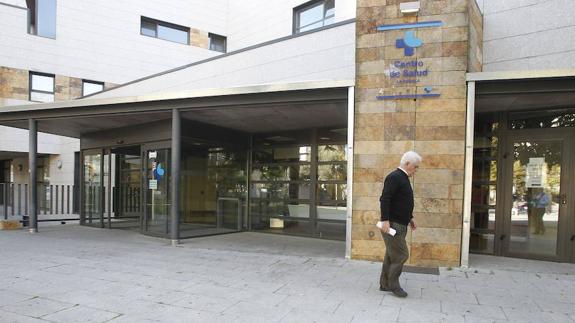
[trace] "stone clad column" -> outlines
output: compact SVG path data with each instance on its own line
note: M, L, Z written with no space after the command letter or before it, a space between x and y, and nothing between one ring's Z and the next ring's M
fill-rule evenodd
M460 259L466 116L466 74L468 66L469 5L467 0L422 0L418 15L403 15L400 10L401 0L357 0L356 81L353 202L352 257L360 259L383 260L385 245L375 225L380 216L379 201L384 177L398 166L402 154L408 150L416 150L424 159L419 171L412 180L415 194L415 217L419 226L418 230L409 233L407 239L411 255L409 264L419 266L459 266Z

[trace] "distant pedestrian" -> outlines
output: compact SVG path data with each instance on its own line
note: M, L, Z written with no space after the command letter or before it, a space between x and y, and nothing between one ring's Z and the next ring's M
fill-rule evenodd
M380 200L381 218L382 224L381 231L386 247L386 252L382 268L380 279L380 291L391 291L395 295L399 297L406 297L408 294L404 291L400 285L399 280L403 267L409 256L406 240L407 227L409 224L414 231L417 226L413 218L414 198L412 187L409 179L417 170L422 159L420 155L412 151L408 151L402 156L399 167L385 177L383 190ZM396 231L394 236L388 234L391 227Z

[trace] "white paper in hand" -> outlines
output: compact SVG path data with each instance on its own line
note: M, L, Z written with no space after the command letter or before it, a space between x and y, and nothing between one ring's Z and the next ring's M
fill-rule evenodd
M396 232L396 230L390 227L388 231L388 234L392 236L395 236ZM383 223L382 221L378 221L376 225L379 229L382 229L383 227Z

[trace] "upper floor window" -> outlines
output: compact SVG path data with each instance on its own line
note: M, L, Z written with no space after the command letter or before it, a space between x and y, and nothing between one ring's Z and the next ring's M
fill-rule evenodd
M144 35L184 44L189 44L189 28L173 24L152 19L151 18L141 17L141 34Z
M28 14L29 14L28 33L44 37L52 38L56 38L56 0L27 0L26 2L29 9Z
M100 92L104 90L104 83L102 82L91 81L87 80L83 80L82 83L82 96L86 96L92 94Z
M322 27L333 23L335 16L335 0L315 0L294 8L294 33L300 33Z
M209 33L209 49L215 51L226 53L227 49L227 39L225 36Z
M30 81L29 92L29 97L30 101L39 102L53 102L55 97L55 76L52 74L39 73L35 72L30 72L29 77Z

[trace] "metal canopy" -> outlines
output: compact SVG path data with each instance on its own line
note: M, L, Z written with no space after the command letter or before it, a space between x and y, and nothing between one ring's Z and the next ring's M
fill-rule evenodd
M248 133L257 133L292 130L320 127L328 127L345 125L347 121L347 101L335 102L266 105L258 107L227 107L223 108L185 111L182 115L183 118Z
M560 78L554 78L534 79L482 81L476 83L476 99L475 104L477 113L485 112L508 111L516 111L546 109L571 108L575 106L575 77L562 77Z
M182 118L247 132L257 132L338 125L347 123L347 87L331 88L319 83L307 89L305 84L286 84L282 86L270 86L250 87L242 89L225 89L203 93L189 93L197 96L185 97L181 94L158 97L123 98L116 100L93 100L89 102L82 100L14 107L9 107L0 113L0 125L28 129L28 119L38 119L38 131L52 134L78 138L84 134L100 131L114 130L129 126L171 118L171 108L182 108ZM205 96L219 93L221 95Z

